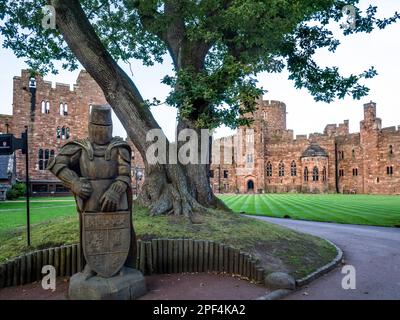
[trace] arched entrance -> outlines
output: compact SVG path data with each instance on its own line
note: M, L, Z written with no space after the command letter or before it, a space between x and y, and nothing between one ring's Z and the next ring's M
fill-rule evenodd
M254 181L252 180L248 180L247 183L247 191L250 192L254 192Z

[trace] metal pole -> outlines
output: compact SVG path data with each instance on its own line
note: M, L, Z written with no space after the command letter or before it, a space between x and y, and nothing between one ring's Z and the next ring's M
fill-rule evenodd
M30 189L29 170L29 166L28 145L28 128L26 125L25 136L26 153L25 157L26 163L26 200L27 220L27 245L29 246L31 245L30 232Z
M219 178L218 181L219 179L218 185L219 183L219 192L221 195L221 165L217 166L219 167Z

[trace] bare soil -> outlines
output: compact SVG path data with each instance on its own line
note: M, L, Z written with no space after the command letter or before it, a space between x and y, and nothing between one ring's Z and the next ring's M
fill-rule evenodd
M253 284L247 281L228 275L221 275L213 274L200 273L196 274L167 274L146 276L146 280L149 292L139 300L251 300L263 295L267 292L266 288L260 285ZM0 289L0 300L67 300L68 278L58 278L55 292L42 289L41 283L39 282L16 287L11 287Z

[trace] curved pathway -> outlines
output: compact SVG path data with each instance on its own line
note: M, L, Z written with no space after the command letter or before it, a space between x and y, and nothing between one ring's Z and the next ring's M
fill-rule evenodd
M312 299L395 299L400 300L400 229L394 228L352 225L284 219L264 217L248 216L254 218L278 224L303 232L308 233L328 239L338 245L344 252L345 264L354 266L356 270L356 289L343 290L341 284L344 276L341 272L341 267L337 268L328 274L314 281L286 298L299 300Z

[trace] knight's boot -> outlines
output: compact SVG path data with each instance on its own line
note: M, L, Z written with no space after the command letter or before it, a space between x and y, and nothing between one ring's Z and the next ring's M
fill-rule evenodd
M96 273L92 270L90 268L88 264L86 264L82 272L83 276L84 276L84 280L87 280L92 277L96 275Z

